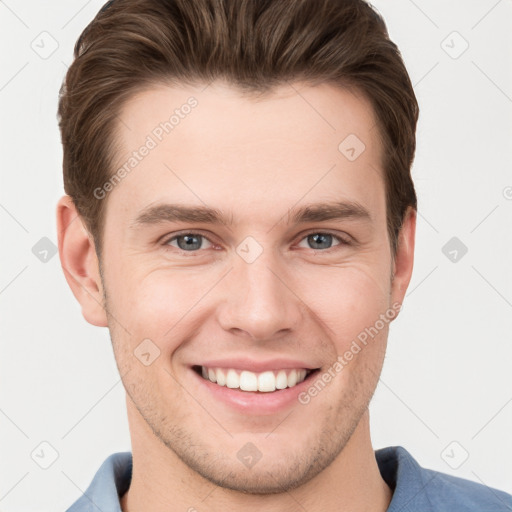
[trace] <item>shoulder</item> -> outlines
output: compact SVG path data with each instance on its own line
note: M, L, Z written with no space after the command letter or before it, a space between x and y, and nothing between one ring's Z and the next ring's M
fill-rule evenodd
M476 482L427 469L422 469L426 479L431 479L435 483L429 491L430 496L435 493L435 498L431 498L444 505L453 503L453 510L467 511L512 512L512 496L500 490Z
M419 510L433 512L441 511L460 512L512 512L512 495L480 483L421 467L408 451L399 446L381 449L376 451L376 456L381 473L384 479L395 491L388 511L393 512L400 510Z

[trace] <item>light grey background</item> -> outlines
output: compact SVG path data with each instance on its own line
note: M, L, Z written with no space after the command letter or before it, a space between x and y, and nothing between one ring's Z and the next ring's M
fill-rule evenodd
M419 213L415 270L401 316L391 327L389 347L382 378L371 407L374 446L403 445L422 465L512 492L512 270L512 174L511 170L512 56L512 0L447 1L380 0L374 3L387 20L390 35L401 48L421 106L417 155L413 171L419 199ZM76 39L104 1L57 1L47 2L0 0L1 66L0 72L1 154L0 220L2 227L0 291L1 320L0 395L0 509L15 512L64 510L85 490L98 467L109 454L130 449L123 389L114 361L107 330L88 326L64 280L57 254L53 258L45 237L56 244L55 205L62 192L61 158L62 154L56 118L57 97ZM459 239L444 249L452 236ZM461 242L469 249L462 257Z

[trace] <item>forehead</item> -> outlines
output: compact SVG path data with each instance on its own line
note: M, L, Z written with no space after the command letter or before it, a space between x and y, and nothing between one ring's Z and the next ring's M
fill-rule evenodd
M115 186L109 201L122 203L125 209L139 210L149 203L169 201L190 204L210 204L218 208L260 215L262 219L282 204L282 209L304 202L319 200L352 200L377 209L384 195L381 143L374 114L370 104L362 95L326 84L313 87L299 84L283 85L260 97L243 95L240 90L221 83L213 83L206 87L172 87L160 85L139 93L130 99L119 114L117 137L121 147L116 169L124 165L126 177Z

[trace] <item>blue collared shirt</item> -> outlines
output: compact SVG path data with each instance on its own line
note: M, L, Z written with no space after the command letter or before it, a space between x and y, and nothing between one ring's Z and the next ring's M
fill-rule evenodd
M512 512L512 495L471 481L421 467L405 448L398 446L376 450L375 454L379 469L384 480L393 491L393 496L387 512ZM130 485L132 469L132 456L130 452L111 454L102 464L85 493L66 512L122 512L119 499L128 489Z

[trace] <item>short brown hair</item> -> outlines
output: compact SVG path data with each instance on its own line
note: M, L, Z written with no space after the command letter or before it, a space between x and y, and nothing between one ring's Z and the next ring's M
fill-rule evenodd
M342 87L352 87L369 99L375 112L383 145L388 233L394 256L399 233L408 205L416 209L416 196L410 172L416 145L415 133L419 110L412 85L399 51L390 39L383 18L364 0L114 0L106 4L82 33L74 48L74 58L60 90L58 112L63 148L64 187L93 237L99 256L101 252L105 202L93 193L112 176L116 150L115 129L120 109L133 95L157 83L209 83L216 79L223 79L245 91L264 92L289 81L300 81L308 84L329 83Z

